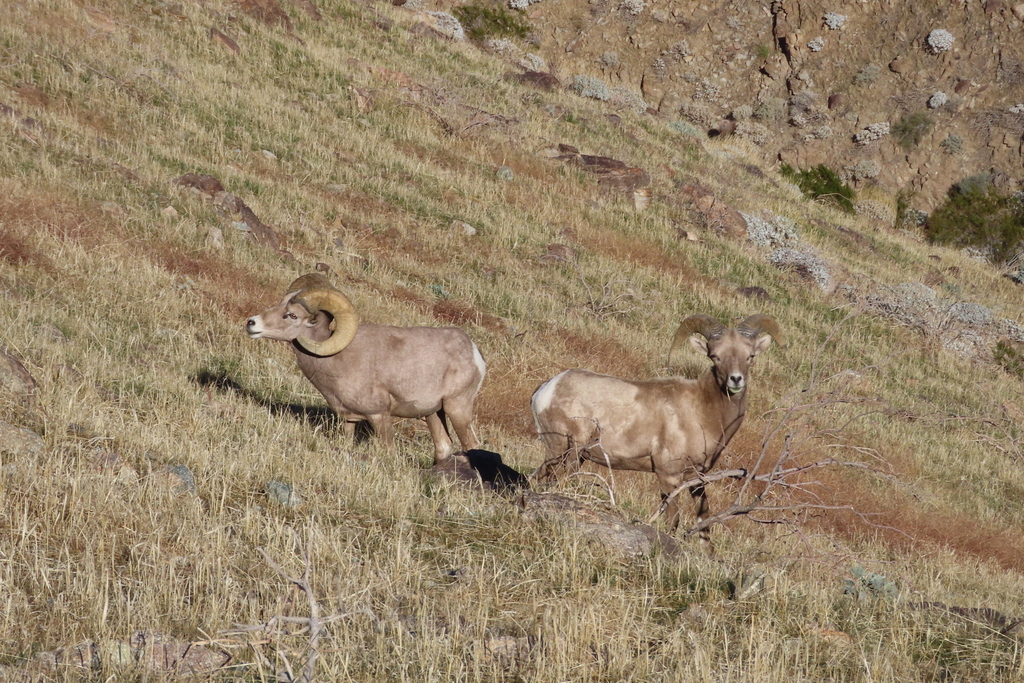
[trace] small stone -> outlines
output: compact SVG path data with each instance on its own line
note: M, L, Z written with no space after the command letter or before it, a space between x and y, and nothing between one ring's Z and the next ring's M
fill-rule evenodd
M634 191L632 196L635 210L637 213L642 212L648 208L651 200L651 193L649 188L641 188Z
M176 209L172 206L168 206L161 210L162 215L168 218L177 218L179 214Z
M11 395L22 400L30 400L36 389L36 384L31 375L20 361L4 349L0 349L0 392Z
M1013 14L1019 21L1024 21L1024 3L1019 3L1014 5L1012 9Z
M315 271L330 275L332 271L331 267L327 264L323 262L317 262L315 265Z
M496 177L501 180L508 182L512 181L514 177L513 171L510 167L506 166L500 166L496 171Z
M457 220L453 220L450 227L453 231L457 231L467 236L473 236L477 235L477 231L475 227L463 221Z
M293 487L277 480L270 480L266 486L266 494L271 501L287 508L295 508L301 506L304 502L300 495L295 491Z
M235 54L239 53L240 49L236 41L215 27L211 28L209 33L210 39L219 44L226 49Z
M260 151L264 158L275 162L278 158L274 153L265 149Z
M222 230L218 227L214 226L207 227L207 234L206 239L207 243L216 248L222 248L224 245L224 238Z
M42 456L45 452L45 444L42 438L35 432L0 421L0 455L21 458L27 456Z
M51 323L44 323L36 328L37 338L45 342L60 344L66 344L70 341L67 337L58 327Z
M157 482L162 484L176 495L195 494L197 490L193 473L186 465L173 465L153 474Z
M547 252L538 259L543 263L571 263L576 260L577 250L567 245L561 244L554 243L547 245Z
M774 300L764 288L757 286L750 286L737 289L737 293L749 299L770 302Z

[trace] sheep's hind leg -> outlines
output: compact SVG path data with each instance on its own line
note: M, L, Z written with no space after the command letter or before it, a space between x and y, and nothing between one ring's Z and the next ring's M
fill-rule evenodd
M697 523L702 522L708 515L709 509L709 505L704 484L699 484L690 488L690 494L694 502ZM708 549L709 554L713 552L713 548L709 527L698 532L698 536L703 545Z
M440 410L436 413L429 414L425 418L426 422L431 435L434 446L434 459L435 465L442 463L450 457L453 451L454 446L449 433L445 422L443 410Z
M473 409L472 401L466 402L458 402L446 401L439 414L443 422L446 415L458 437L463 451L480 448L480 443L472 427Z
M538 482L555 481L578 471L582 463L583 457L581 450L576 447L573 439L564 435L553 433L544 433L542 438L546 445L547 458L533 475Z

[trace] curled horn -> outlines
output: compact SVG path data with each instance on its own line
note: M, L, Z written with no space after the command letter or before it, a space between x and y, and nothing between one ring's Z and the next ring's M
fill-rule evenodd
M324 275L317 273L310 273L299 277L290 284L286 291L289 292L298 292L306 290L319 289L334 289L329 281Z
M737 327L737 332L751 339L755 339L764 334L770 335L777 343L782 344L782 332L777 322L772 316L765 314L754 314L743 320Z
M328 356L336 354L343 350L354 338L359 322L357 313L349 300L338 290L332 287L324 276L317 274L308 274L299 278L289 287L289 291L300 290L293 301L302 306L311 314L323 311L328 313L334 318L335 326L331 336L320 342L301 336L295 341L305 350L317 356Z
M668 356L668 363L671 364L671 358L676 349L688 338L694 334L700 334L709 340L719 337L725 331L725 327L720 321L713 317L705 314L697 314L684 319L675 334Z

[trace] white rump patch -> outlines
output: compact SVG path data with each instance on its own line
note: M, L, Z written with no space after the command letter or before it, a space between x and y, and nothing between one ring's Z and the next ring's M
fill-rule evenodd
M569 370L566 370L541 385L534 393L531 400L531 408L536 420L538 416L549 408L557 385L560 380Z
M473 351L473 361L480 373L480 379L476 391L478 394L482 386L486 372L486 364L478 348L475 343L472 343Z

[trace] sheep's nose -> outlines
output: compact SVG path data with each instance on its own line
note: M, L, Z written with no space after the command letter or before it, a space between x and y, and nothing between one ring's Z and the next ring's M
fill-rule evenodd
M737 386L742 384L744 379L743 374L731 374L729 377L729 381L731 385Z

